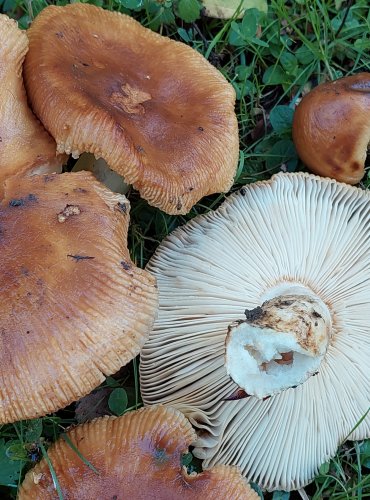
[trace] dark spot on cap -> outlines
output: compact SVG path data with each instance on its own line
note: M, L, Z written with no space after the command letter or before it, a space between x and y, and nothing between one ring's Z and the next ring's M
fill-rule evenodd
M79 193L85 193L89 192L85 189L80 187L78 188L74 188L73 191Z
M128 263L122 260L120 263L123 268L123 269L128 270L132 269L131 268L131 265Z
M95 258L96 257L89 256L85 256L76 254L76 255L67 254L67 257L72 258L77 262L83 260L90 260Z
M156 448L154 451L154 459L158 464L162 464L168 461L168 457L169 458L165 450L165 449L160 448Z
M352 170L355 171L359 170L363 167L362 166L361 164L357 162L353 162L351 166Z
M56 35L59 39L64 38L64 36L63 32L57 32Z
M91 66L87 63L81 62L82 65L86 67L87 67Z
M122 213L126 214L127 210L126 204L124 203L119 203L121 202L117 203L117 205L116 205L118 210Z
M178 200L176 207L177 210L181 210L182 206L182 204L181 200Z
M9 205L11 207L16 207L23 206L25 204L25 200L21 198L19 199L14 199L10 200Z
M204 131L204 128L200 126L198 128L199 131Z
M312 316L316 318L321 318L322 320L322 317L318 312L314 310L312 313Z
M143 153L145 152L144 148L140 145L138 145L137 144L136 149L139 153Z

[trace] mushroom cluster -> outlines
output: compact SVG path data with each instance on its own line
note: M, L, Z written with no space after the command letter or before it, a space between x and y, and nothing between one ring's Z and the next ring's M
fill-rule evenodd
M205 195L230 190L238 161L238 126L234 108L235 91L222 74L194 49L148 30L130 17L80 2L62 7L48 6L38 15L25 35L9 17L0 14L0 258L0 424L38 417L59 410L87 394L141 352L140 378L145 409L119 417L100 418L72 429L49 449L48 456L26 475L18 499L79 498L191 499L195 498L258 499L246 481L253 481L268 490L292 490L306 485L343 440L370 437L369 401L370 247L370 194L357 188L308 174L280 174L267 181L246 186L229 197L220 208L188 223L164 240L144 271L133 264L127 246L130 205L124 194L130 182L150 204L169 214L185 214ZM369 74L362 74L318 87L302 100L294 117L293 136L300 156L311 170L354 184L362 178L370 133L368 114L370 90ZM197 475L181 466L181 458L191 444L205 470ZM70 172L60 173L68 154L79 159ZM351 125L352 133L333 130L339 119ZM332 96L336 105L327 109L323 97ZM210 2L216 13L220 15L218 2ZM332 149L320 147L323 139Z
M190 444L195 438L195 434L189 422L179 411L170 408L152 407L128 413L122 417L104 417L76 427L69 431L66 439L61 439L47 452L57 477L64 499L74 498L80 500L102 499L169 500L186 500L220 498L238 500L256 500L260 497L249 486L236 467L228 467L220 465L199 474L187 472L186 468L181 466L182 455L186 453ZM55 486L47 461L44 459L28 473L19 492L19 500L33 499L46 500L57 498Z
M238 465L248 479L268 490L301 488L313 479L321 464L334 455L339 444L346 438L363 439L370 436L370 417L362 419L368 410L370 401L369 342L370 306L370 193L332 180L301 173L276 175L271 180L246 186L228 198L218 210L197 218L175 231L161 243L147 268L156 277L159 291L159 312L153 329L141 355L141 389L145 404L169 404L182 411L198 430L194 453L207 468L219 463Z

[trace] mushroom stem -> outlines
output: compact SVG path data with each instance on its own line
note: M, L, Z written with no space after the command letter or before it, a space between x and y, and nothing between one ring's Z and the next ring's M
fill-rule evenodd
M301 384L317 372L328 348L331 330L331 319L329 311L325 303L317 297L311 294L300 294L279 295L264 302L261 307L246 311L246 320L237 322L230 326L226 341L226 370L236 384L248 394L261 398L272 395ZM299 291L296 286L292 290Z

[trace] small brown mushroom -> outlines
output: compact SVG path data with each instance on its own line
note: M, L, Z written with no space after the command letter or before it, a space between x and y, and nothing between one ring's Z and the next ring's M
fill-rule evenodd
M47 452L57 477L64 499L90 500L96 498L100 500L178 500L213 499L256 500L260 497L249 486L236 467L218 466L199 474L193 473L189 474L181 464L182 454L186 453L189 446L196 436L190 424L183 414L170 407L154 406L129 413L121 417L104 417L76 427L69 431L67 440L61 439ZM19 500L33 499L44 500L58 499L58 495L47 463L44 459L28 473L19 491Z
M28 47L28 41L26 33L18 28L17 23L5 15L0 14L0 86L1 90L0 101L0 197L2 193L2 183L5 178L14 174L26 174L43 173L59 171L65 155L56 155L56 144L40 124L28 106L22 76L22 66Z
M298 154L309 170L319 175L333 178L339 181L354 184L358 183L364 175L364 168L370 137L370 73L362 73L319 85L306 95L302 100L295 111L293 123L293 138Z
M184 44L169 39L144 28L130 17L119 13L106 11L93 5L76 3L62 7L49 6L40 13L29 30L30 50L25 61L25 76L27 92L34 111L57 142L59 152L71 153L75 158L84 152L93 153L96 158L102 157L112 169L123 175L126 182L133 185L149 203L171 214L186 214L202 196L217 192L226 191L231 187L236 170L238 157L238 135L236 115L234 110L235 93L233 88L220 73L197 52Z
M4 196L0 203L0 423L33 418L60 409L89 392L104 380L106 375L114 373L138 354L151 329L157 306L157 295L154 278L131 262L126 242L129 219L129 204L125 196L112 193L86 172L20 178L14 175L4 182Z

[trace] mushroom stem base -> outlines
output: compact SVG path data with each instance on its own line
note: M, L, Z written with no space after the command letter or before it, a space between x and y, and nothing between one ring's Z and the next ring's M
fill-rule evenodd
M236 384L248 394L260 398L264 398L301 384L318 371L327 350L331 331L331 318L327 307L322 300L311 295L299 295L294 294L278 296L263 303L261 307L246 311L246 320L238 322L230 326L226 341L226 370Z

